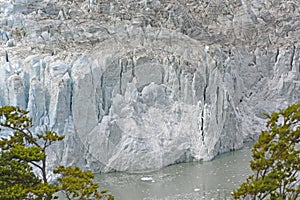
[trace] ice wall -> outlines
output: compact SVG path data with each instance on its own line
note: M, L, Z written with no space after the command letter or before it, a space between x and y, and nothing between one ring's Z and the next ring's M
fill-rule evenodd
M48 127L66 136L65 141L55 146L50 153L50 164L75 164L95 172L148 170L155 169L179 162L198 160L209 160L220 153L241 148L244 141L255 139L264 125L265 119L261 112L272 112L300 100L300 53L299 36L300 18L299 1L245 1L239 0L217 1L160 1L156 0L138 1L66 1L16 0L14 1L1 1L1 21L0 37L2 58L0 62L0 105L17 105L29 110L35 126L35 131L41 131Z

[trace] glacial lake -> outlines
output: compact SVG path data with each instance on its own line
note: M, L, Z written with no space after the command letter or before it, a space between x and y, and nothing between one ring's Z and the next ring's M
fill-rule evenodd
M246 144L241 150L230 152L217 156L214 160L207 162L203 162L183 163L170 166L157 171L130 173L119 173L97 174L94 181L99 183L101 189L109 189L114 196L116 200L202 200L200 199L219 200L232 199L230 195L233 189L237 188L241 183L245 181L250 172L250 168L249 164L251 157L251 153L252 144Z

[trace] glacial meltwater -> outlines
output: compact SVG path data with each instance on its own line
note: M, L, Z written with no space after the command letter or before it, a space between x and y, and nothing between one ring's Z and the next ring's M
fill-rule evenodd
M241 184L247 177L250 173L250 169L249 162L251 158L251 150L252 144L246 144L243 149L236 151L227 153L217 156L214 160L207 162L199 162L176 164L156 171L131 173L116 173L100 174L96 175L95 181L101 184L100 185L101 189L108 189L114 195L116 200L194 200L209 199L220 200L231 199L231 192Z

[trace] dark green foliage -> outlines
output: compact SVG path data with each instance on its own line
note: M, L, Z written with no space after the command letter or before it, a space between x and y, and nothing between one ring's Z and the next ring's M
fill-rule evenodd
M254 174L248 177L245 183L242 184L233 194L234 199L244 199L246 198L255 200L258 199L285 200L285 199L294 200L300 198L300 182L299 178L300 164L300 150L299 146L300 138L300 103L291 106L279 112L275 112L270 115L264 114L268 117L267 130L263 131L262 132L257 142L253 145L252 154L252 160L250 164L252 170Z
M46 153L46 149L55 142L63 140L65 136L60 136L55 132L47 130L42 134L38 134L34 135L30 130L32 126L32 119L27 117L28 111L23 110L18 107L10 106L6 106L1 108L0 109L0 128L4 128L12 131L9 137L0 139L0 200L31 199L52 199L54 194L59 191L64 192L69 197L83 199L101 199L102 197L106 197L111 200L113 199L113 196L104 191L101 193L97 193L98 185L92 182L94 175L90 172L84 172L77 167L73 168L69 167L65 168L61 166L54 171L62 176L58 180L59 184L49 184L47 178L47 170L46 161L47 157ZM41 180L33 171L33 167L40 171L42 178Z
M62 175L61 177L57 179L59 183L59 187L62 192L63 190L63 192L67 198L68 199L89 200L87 199L100 199L104 197L105 197L109 200L113 200L114 199L112 195L108 194L108 191L102 190L104 191L98 192L97 190L99 186L91 180L94 178L94 174L92 172L88 171L84 172L78 167L67 167L59 166L58 168L54 170L54 173L57 173Z
M47 184L46 169L46 156L45 151L46 147L43 143L39 143L38 138L34 137L30 130L32 126L32 120L26 116L28 112L17 107L7 106L0 109L0 127L4 127L13 131L13 133L7 138L1 138L0 143L0 176L0 199L23 199L27 198L46 199L50 199L53 193L57 192L57 187L53 185ZM43 176L43 182L33 171L32 165L40 169ZM58 136L62 139L64 137Z

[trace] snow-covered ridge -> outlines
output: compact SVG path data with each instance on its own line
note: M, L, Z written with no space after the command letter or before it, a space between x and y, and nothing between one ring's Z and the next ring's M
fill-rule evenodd
M56 146L50 154L50 163L75 164L97 172L104 171L146 170L159 168L179 162L198 160L208 160L221 153L242 147L244 141L255 138L264 124L264 116L260 113L274 111L300 100L300 8L298 0L280 1L246 1L238 0L216 1L196 1L178 0L110 1L98 0L81 1L12 0L0 2L1 22L0 37L1 48L0 75L0 105L18 105L30 111L37 132L47 127L67 136L64 142Z

